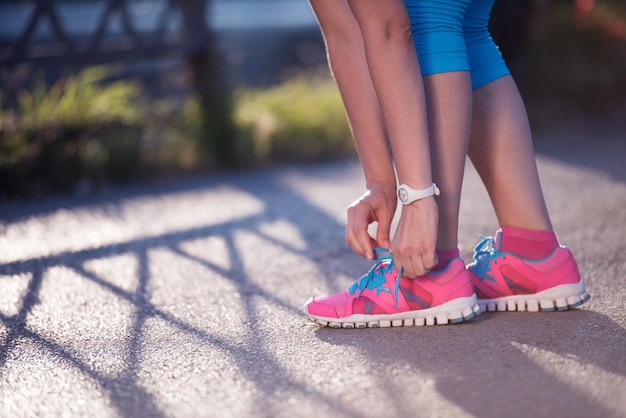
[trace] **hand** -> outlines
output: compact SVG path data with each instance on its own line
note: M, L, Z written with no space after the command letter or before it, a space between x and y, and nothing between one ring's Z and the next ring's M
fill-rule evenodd
M350 205L347 211L346 242L351 249L356 253L370 260L374 258L373 247L380 247L390 249L391 245L390 236L391 223L396 209L397 200L396 195L396 185L392 183L390 184L374 184L357 200ZM376 239L373 239L368 232L368 226L374 222L378 222Z
M394 259L394 266L398 271L402 271L402 277L413 278L424 275L437 265L436 249L438 225L438 206L434 197L429 197L415 202L402 208L402 212L391 248Z

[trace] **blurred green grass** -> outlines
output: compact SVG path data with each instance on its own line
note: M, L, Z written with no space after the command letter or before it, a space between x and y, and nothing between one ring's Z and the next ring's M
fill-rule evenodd
M246 149L249 158L257 164L264 164L281 161L296 161L309 160L348 154L354 150L342 102L335 84L329 77L310 76L304 74L289 80L278 86L267 89L241 89L235 93L234 119L239 132L241 142L248 145Z
M3 107L0 113L0 197L35 196L57 193L98 191L107 184L119 184L136 180L158 179L170 175L221 168L210 166L214 158L204 154L203 121L205 117L198 99L192 95L180 103L180 99L151 99L132 79L103 83L111 74L106 67L91 67L48 86L42 81L36 82L32 91L21 90L15 108ZM232 113L236 131L234 140L239 166L254 167L280 162L312 160L349 154L354 150L341 99L332 78L312 74L301 74L279 85L261 89L239 88L234 94Z

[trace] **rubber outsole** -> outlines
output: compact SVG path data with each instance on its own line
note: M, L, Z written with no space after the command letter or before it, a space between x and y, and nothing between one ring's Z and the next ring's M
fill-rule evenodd
M506 311L531 312L544 312L563 311L575 308L590 300L590 295L586 290L582 281L575 284L568 284L556 286L550 289L535 294L527 295L515 295L489 299L478 299L478 303L482 311L489 312L502 312Z
M357 314L344 318L330 318L312 315L308 313L305 305L304 311L311 320L322 326L338 329L340 328L349 329L382 328L408 326L420 326L443 325L461 323L469 320L480 314L481 310L475 295L468 297L455 299L433 308L392 314L367 315L363 314Z

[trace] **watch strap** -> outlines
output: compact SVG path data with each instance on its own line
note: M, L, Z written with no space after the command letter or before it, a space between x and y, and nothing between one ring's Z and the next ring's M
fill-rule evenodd
M434 195L437 196L441 193L439 189L434 182L429 188L418 190L414 189L409 186L405 184L402 184L398 187L397 192L398 197L402 204L408 205L414 202Z

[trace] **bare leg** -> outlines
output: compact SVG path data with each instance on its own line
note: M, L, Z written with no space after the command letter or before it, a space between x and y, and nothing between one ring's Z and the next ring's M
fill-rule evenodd
M551 230L552 227L541 188L534 153L530 128L524 104L512 77L508 75L500 78L475 90L473 94L474 103L471 136L468 153L472 161L487 189L498 219L500 226L510 226L534 230Z
M381 108L369 72L361 30L346 0L311 0L311 5L315 13L324 37L330 67L342 97L359 156L363 165L367 188L376 183L390 184L395 185L395 177Z
M344 100L368 186L368 193L349 208L346 240L352 249L368 258L372 256L371 244L366 229L367 224L375 220L380 223L376 241L382 242L389 228L391 212L380 208L395 208L395 181L386 142L388 136L399 181L416 189L424 189L432 185L431 165L424 89L411 33L411 26L402 0L349 0L347 4L352 12L352 18L347 12L346 3L338 0L311 0L312 5L324 34L332 68ZM408 277L417 277L435 266L438 217L438 206L433 197L423 199L403 208L392 244L395 267ZM382 193L376 193L380 198L374 196L372 184L384 184ZM358 40L359 29L362 40Z
M418 189L424 189L432 184L427 122L423 84L411 35L411 29L405 7L401 0L349 0L350 6L361 28L369 70L381 105L398 174L399 181Z
M529 125L522 100L511 76L505 75L474 90L474 112L472 133L469 149L469 155L483 180L489 194L501 228L496 234L495 239L482 240L474 254L475 261L467 266L482 310L541 311L565 310L579 306L590 298L581 279L575 260L570 250L559 246L557 237L552 228L542 193L534 155Z
M411 31L411 26L403 0L349 0L350 6L359 24L363 37L369 70L382 110L397 172L399 182L415 189L424 189L433 185L424 88ZM438 221L438 206L433 196L403 207L392 245L395 268L405 276L410 278L422 275L437 264L435 255Z
M437 246L437 250L452 250L458 248L458 225L461 189L471 126L472 100L471 82L463 32L463 20L469 6L469 0L432 1L428 0L405 0L405 5L411 20L415 46L424 75L423 79L426 97L433 177L434 182L440 186L441 194L437 199L439 206L439 220Z
M439 185L442 192L438 199L439 209L439 222L437 248L442 249L452 249L458 247L458 226L461 190L470 131L471 127L472 97L469 71L455 71L424 76L428 114L429 135L431 146L431 154L434 182Z

